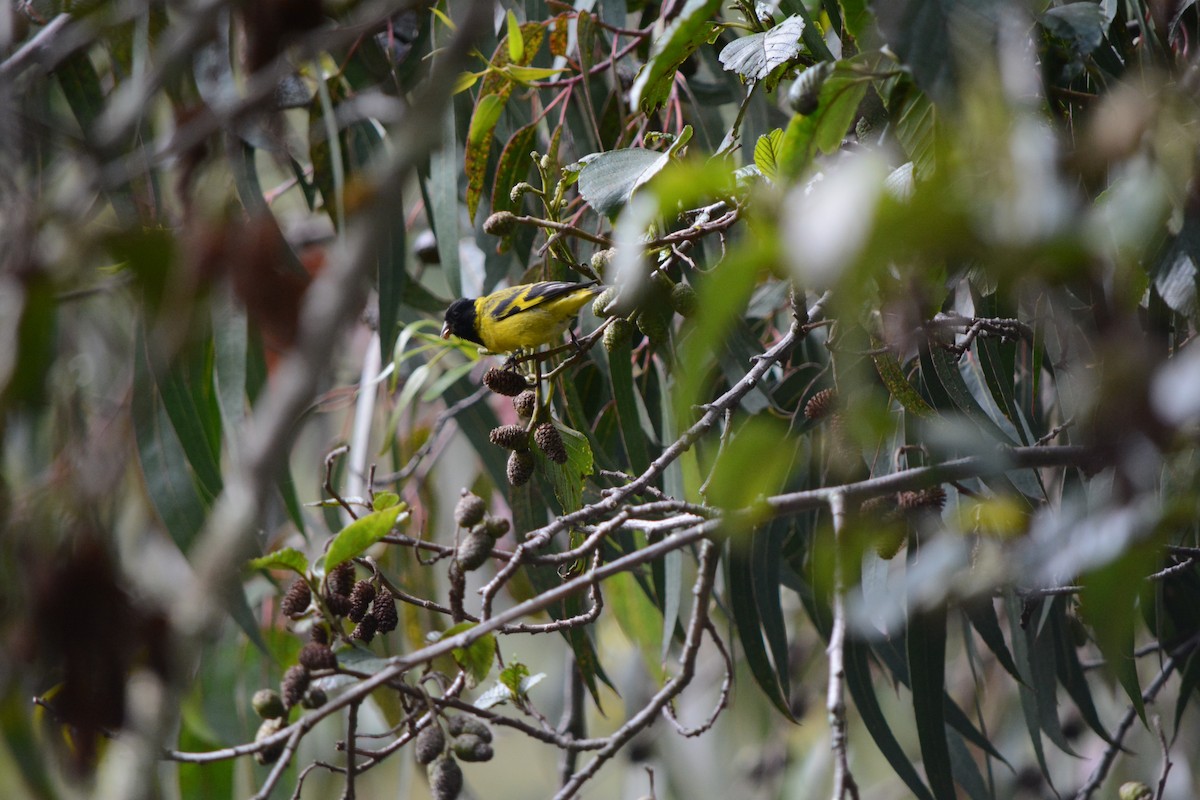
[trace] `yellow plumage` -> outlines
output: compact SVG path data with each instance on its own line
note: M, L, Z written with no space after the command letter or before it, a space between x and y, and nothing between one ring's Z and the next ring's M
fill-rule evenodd
M502 289L480 298L462 298L451 304L446 314L441 336L446 339L452 334L477 343L494 353L509 353L519 350L531 350L558 339L578 312L600 289L593 283L539 282Z

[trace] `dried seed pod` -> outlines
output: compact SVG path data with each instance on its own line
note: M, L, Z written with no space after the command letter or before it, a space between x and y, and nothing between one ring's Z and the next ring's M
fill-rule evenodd
M294 665L286 671L282 680L280 692L286 707L290 708L299 703L309 685L310 677L308 670L299 665Z
M424 765L429 764L444 752L446 743L444 734L439 724L433 722L421 730L416 737L414 746L415 756L418 763Z
M486 511L486 504L480 497L464 489L456 505L454 512L455 520L459 527L469 528L482 520Z
M826 388L817 392L809 399L804 408L805 417L811 421L815 421L823 419L832 413L836 404L836 394L834 389Z
M310 640L322 644L329 644L329 633L323 625L317 624L312 627L310 631Z
M349 635L353 639L362 641L367 644L371 642L377 630L377 619L371 614L367 614L356 626Z
M523 425L504 425L494 428L490 433L489 438L492 443L510 450L528 450L528 433Z
M593 302L592 309L594 315L600 318L606 318L612 314L610 307L617 298L618 292L617 287L607 287L599 294Z
M311 602L311 588L305 579L299 577L290 585L283 598L280 605L281 612L287 617L295 617L305 613Z
M611 353L624 346L630 341L635 326L629 320L622 318L615 318L604 331L603 342L606 351Z
M488 517L484 523L484 527L488 535L495 539L503 537L510 529L510 524L507 519L495 517Z
M258 729L255 736L255 742L262 742L282 730L286 721L282 716L263 720ZM255 760L262 765L271 764L278 760L286 746L286 739L255 752Z
M536 406L536 393L532 390L525 390L513 399L513 405L514 409L520 417L528 419L533 416Z
M507 476L511 485L520 486L528 482L532 476L535 464L532 454L527 451L514 451L509 456L507 467Z
M273 689L260 689L252 696L252 707L259 716L264 719L273 719L285 716L287 711L280 694Z
M317 686L313 686L308 689L301 701L301 706L306 709L314 709L319 708L326 704L328 699L324 690Z
M452 748L455 755L465 762L485 762L491 760L494 754L492 746L479 737L472 734L465 734L454 738Z
M460 567L465 573L476 569L486 562L494 546L494 539L488 535L485 528L481 525L475 528L461 540L456 551L455 558Z
M486 233L496 236L504 236L512 232L516 225L516 217L512 212L506 211L500 211L492 214L484 221L483 228Z
M398 617L394 598L391 593L385 590L380 592L376 597L372 605L371 616L375 617L377 633L387 633L396 629L398 625Z
M309 671L330 670L336 669L337 665L336 657L329 645L310 641L303 646L298 657L299 664Z
M568 457L562 437L560 433L552 422L545 422L535 428L533 436L535 442L549 460L557 464L565 464Z
M512 370L493 367L487 370L483 377L483 383L493 392L505 396L514 397L528 389L528 381L520 374Z
M429 782L432 796L437 800L457 800L463 787L463 774L456 760L450 756L443 756L436 759L427 766L427 775Z
M673 285L670 295L670 303L675 312L686 318L690 317L695 313L697 306L697 295L695 289L688 284L681 282Z
M366 615L371 602L375 597L375 588L369 581L361 580L354 585L350 595L350 608L346 616L352 621L357 623Z

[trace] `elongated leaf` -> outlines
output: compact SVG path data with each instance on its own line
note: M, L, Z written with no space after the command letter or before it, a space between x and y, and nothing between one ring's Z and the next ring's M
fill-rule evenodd
M1001 666L1018 681L1022 680L1011 653L1005 641L991 598L985 597L963 604L963 610L973 627L996 657Z
M649 58L639 71L630 90L630 105L648 114L652 113L666 102L677 70L690 55L711 36L714 26L712 19L722 6L720 0L687 0L680 12L667 26L662 35L655 38Z
M946 635L946 617L944 608L910 613L905 639L910 684L917 733L920 743L926 777L934 795L939 800L953 800L956 796L946 732L945 708L943 703Z
M663 663L658 657L663 648L662 643L663 630L661 614L631 572L623 572L604 581L606 606L611 609L616 620L623 633L638 650L650 675L660 681L664 676Z
M537 123L531 123L520 128L511 135L500 155L495 172L491 202L493 212L508 210L516 212L520 208L519 204L514 204L511 199L511 190L531 169L530 153L536 142Z
M483 94L479 99L474 109L470 123L464 157L464 168L467 178L466 200L469 217L473 222L482 194L488 159L491 150L494 131L507 99L507 95L493 94Z
M947 737L953 775L957 783L966 790L967 795L973 800L987 800L991 796L981 774L973 756L968 749L962 737L954 730L947 728Z
M932 800L932 795L892 732L892 727L879 706L870 672L868 655L869 647L850 639L844 648L844 664L846 684L860 717L877 746L892 768L918 800Z
M1011 589L1006 589L1005 594L1005 605L1010 627L1014 632L1013 639L1013 650L1014 658L1022 678L1018 688L1023 715L1038 764L1046 781L1050 783L1050 777L1041 736L1040 715L1036 696L1033 688L1033 672L1030 663L1028 640L1023 634L1015 633L1020 630L1019 623L1021 615L1020 601Z
M795 721L787 698L783 692L781 679L776 668L771 662L763 642L762 622L754 597L754 585L753 564L750 553L743 543L732 542L727 548L728 594L734 622L746 661L756 682L770 701L787 719ZM787 670L786 662L780 669Z
M1111 738L1100 719L1092 698L1091 691L1074 645L1070 628L1070 621L1064 615L1056 614L1051 619L1052 628L1051 635L1056 647L1055 660L1059 682L1063 685L1072 699L1085 723L1104 741L1111 743Z
M339 532L330 545L326 553L324 562L326 575L340 564L360 554L388 534L399 520L406 507L403 503L389 508L373 512L353 521Z
M790 671L788 665L789 642L780 595L782 560L781 556L782 546L790 531L789 525L781 521L777 521L754 535L751 541L751 573L754 589L754 600L762 625L762 630L773 662L776 666L781 693L784 697L791 697Z
M896 357L890 351L871 355L877 373L893 398L902 405L905 410L917 417L926 418L935 416L936 412L912 386L904 375Z
M594 472L593 455L587 439L584 435L559 423L554 424L562 438L567 455L567 461L561 465L547 459L539 448L535 450L535 457L540 470L547 476L564 513L575 511L583 506L583 488L586 478Z
M618 429L629 461L629 468L636 474L640 474L646 470L650 462L645 438L642 434L635 393L637 389L632 379L631 348L629 341L625 339L608 354L610 384L619 423Z
M1030 625L1022 632L1028 639L1029 660L1033 682L1032 686L1037 703L1040 726L1050 740L1062 751L1076 756L1063 734L1057 711L1057 667L1055 661L1054 625L1038 626ZM1052 615L1061 615L1061 602L1050 603L1043 601Z

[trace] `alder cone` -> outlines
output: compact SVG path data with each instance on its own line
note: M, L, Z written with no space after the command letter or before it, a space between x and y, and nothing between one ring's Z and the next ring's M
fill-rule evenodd
M490 433L489 438L492 443L509 450L526 450L528 446L528 435L523 425L504 425L494 428Z
M528 482L532 476L535 463L532 455L527 451L514 451L509 456L507 467L507 476L511 485L520 486Z
M528 383L524 377L515 371L492 367L487 370L483 377L483 383L494 393L506 396L513 397L528 389Z
M565 464L568 457L563 440L559 432L552 422L546 422L537 426L534 432L534 441L546 456L550 460L557 464Z

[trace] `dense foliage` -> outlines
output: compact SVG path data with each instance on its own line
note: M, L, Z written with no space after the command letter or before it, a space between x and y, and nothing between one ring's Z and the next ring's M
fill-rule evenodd
M0 793L7 797L352 797L428 791L437 798L558 796L1115 797L1196 797L1200 667L1200 353L1195 345L1200 234L1200 76L1189 48L1200 27L1194 2L999 0L560 1L206 0L171 2L29 0L0 8L0 361L2 688ZM449 301L544 279L603 283L560 348L507 356L436 335Z

